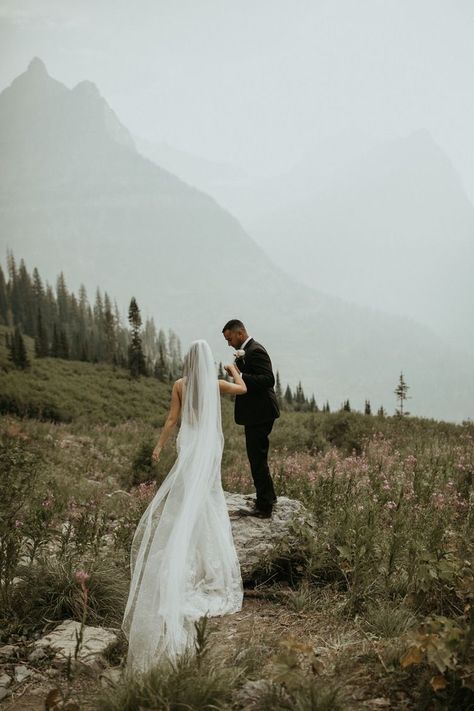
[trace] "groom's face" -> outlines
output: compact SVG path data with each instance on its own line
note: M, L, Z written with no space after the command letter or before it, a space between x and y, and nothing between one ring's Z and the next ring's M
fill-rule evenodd
M224 336L229 346L235 348L233 349L238 349L245 340L245 337L242 331L233 331L228 329L224 331Z

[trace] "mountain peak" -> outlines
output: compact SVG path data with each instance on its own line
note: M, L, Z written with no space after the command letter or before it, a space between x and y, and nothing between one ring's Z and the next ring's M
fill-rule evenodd
M72 91L77 94L90 97L101 97L99 90L95 83L91 81L87 80L83 80L74 87Z
M30 62L27 69L28 73L37 76L43 76L41 77L48 76L47 68L45 64L39 57L35 56Z

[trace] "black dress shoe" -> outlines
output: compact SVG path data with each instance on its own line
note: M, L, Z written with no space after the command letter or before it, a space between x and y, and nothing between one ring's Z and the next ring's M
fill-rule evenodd
M239 513L242 515L253 516L259 518L271 518L272 514L272 510L264 511L258 508L254 505L251 509L239 509Z
M272 516L272 511L264 511L255 508L249 511L242 511L245 515L252 516L258 518L264 519L271 518Z

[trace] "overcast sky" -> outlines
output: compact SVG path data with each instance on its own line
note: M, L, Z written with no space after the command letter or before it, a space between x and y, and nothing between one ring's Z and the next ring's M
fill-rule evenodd
M361 132L377 138L403 135L425 126L453 160L472 198L474 193L474 0L221 0L35 0L0 0L0 86L3 90L36 54L44 60L50 74L71 87L82 79L92 79L125 125L134 133L218 161L230 162L256 175L276 175L288 169L320 142L341 133L357 141Z

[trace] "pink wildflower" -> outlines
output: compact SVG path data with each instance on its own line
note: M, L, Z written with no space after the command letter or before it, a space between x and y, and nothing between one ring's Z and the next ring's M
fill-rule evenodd
M85 586L86 581L89 580L90 576L87 572L83 570L78 570L75 575L76 581L80 584L83 589Z

